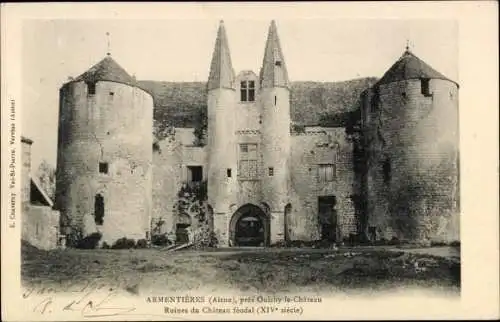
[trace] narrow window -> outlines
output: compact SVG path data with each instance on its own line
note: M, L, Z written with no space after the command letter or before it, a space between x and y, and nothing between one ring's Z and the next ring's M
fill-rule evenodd
M112 98L114 96L114 92L109 92L110 97Z
M383 175L384 183L388 184L390 182L391 178L391 167L390 160L388 159L386 159L383 164L382 168L383 172Z
M96 84L94 83L87 83L88 95L95 95L96 91Z
M107 174L109 169L108 163L106 162L99 162L99 172L102 173Z
M318 167L318 178L319 182L323 182L323 183L327 182L331 182L335 180L336 178L336 169L334 164L319 164Z
M270 176L274 176L274 168L273 167L269 167L268 170L268 175Z
M275 94L274 99L274 104L276 107L277 103L277 97Z
M240 85L241 100L242 102L246 102L248 98L247 97L247 92L248 88L247 87L247 83L246 81L242 81Z
M248 101L255 101L255 82L253 81L249 81L248 84L249 84L248 89Z
M203 179L203 170L202 166L188 166L188 174L189 176L188 181L191 182L201 182Z
M95 221L96 225L103 225L104 209L104 199L102 195L101 194L97 194L95 197L94 206L94 213Z
M228 168L227 171L227 177L230 178L232 177L232 169Z
M421 93L425 96L429 96L431 95L429 86L430 80L431 79L422 78L421 81Z

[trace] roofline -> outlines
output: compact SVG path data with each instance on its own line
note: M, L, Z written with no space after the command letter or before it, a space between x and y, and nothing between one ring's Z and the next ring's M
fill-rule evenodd
M38 180L35 176L30 175L30 179L34 184L42 195L47 203L48 203L50 207L53 207L54 204L52 200L51 199L40 185L39 181Z
M130 83L126 82L122 82L114 80L104 79L100 79L95 81L98 82L109 82L121 84L137 88L147 93L148 94L154 99L154 96L151 91L145 89L137 84ZM84 82L85 84L85 80L80 79L80 80L75 79L65 83L60 87L63 88L73 83Z
M373 85L372 87L376 87L376 86L388 84L398 82L400 81L417 80L423 79L423 77L409 77L411 78L407 78L395 81L385 82L381 82L382 80L382 78ZM459 89L460 86L457 82L445 77L445 76L443 77L432 77L428 79L436 79L448 81L455 84Z

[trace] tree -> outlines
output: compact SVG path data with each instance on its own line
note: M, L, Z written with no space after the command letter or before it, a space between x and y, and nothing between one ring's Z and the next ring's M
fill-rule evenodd
M56 177L55 173L56 173L55 167L54 167L45 160L42 160L38 168L36 173L36 177L38 178L42 188L53 201L54 199L55 193Z
M178 198L173 207L175 217L176 216L185 215L192 219L191 228L193 231L193 243L195 248L209 247L213 247L217 245L217 240L210 223L211 219L208 209L207 198L207 181L201 181L203 182L189 183L184 183L178 193Z

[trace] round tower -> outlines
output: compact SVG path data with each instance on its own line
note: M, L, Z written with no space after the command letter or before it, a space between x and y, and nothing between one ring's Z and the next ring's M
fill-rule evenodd
M458 186L459 169L458 164L459 141L458 126L458 84L438 72L417 57L407 49L399 60L389 69L375 86L371 107L378 121L381 145L374 164L378 167L374 186L386 200L384 208L380 202L367 226L382 227L382 234L390 230L390 235L405 239L458 239L458 203L459 199Z
M221 20L219 27L212 59L207 87L208 91L208 98L207 107L208 111L207 134L208 164L208 176L207 181L208 202L214 213L214 230L221 245L226 245L229 241L228 229L230 213L229 206L236 203L237 193L237 180L236 176L237 166L236 141L234 127L236 95L234 82L235 78L224 24Z
M108 55L82 75L63 85L60 91L60 99L56 193L56 206L61 212L61 228L70 240L75 238L77 232L81 232L84 237L97 231L103 234L101 241L110 244L123 237L139 240L147 237L150 225L152 178L151 166L152 158L153 99L150 94L137 86L135 80Z
M284 239L284 212L289 199L289 177L290 139L290 85L286 66L277 31L276 24L272 21L269 29L262 66L260 73L260 100L262 115L261 133L263 170L262 177L262 190L263 200L269 205L271 213L271 244Z

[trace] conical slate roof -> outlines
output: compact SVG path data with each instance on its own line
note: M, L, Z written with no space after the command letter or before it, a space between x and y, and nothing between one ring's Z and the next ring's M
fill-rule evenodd
M434 69L426 63L420 59L407 49L397 62L396 61L377 83L377 85L390 83L399 81L403 80L427 78L432 79L440 79L452 81Z
M235 76L232 64L230 52L226 33L223 20L220 22L210 68L208 83L208 90L219 88L226 88L233 89Z
M99 81L110 81L132 85L135 85L136 82L133 77L128 74L109 54L107 56L84 73L76 78L74 81L96 82Z
M266 43L264 56L261 70L260 71L260 80L262 88L279 87L289 87L290 85L286 66L278 35L275 21L273 20L269 28L268 37Z

